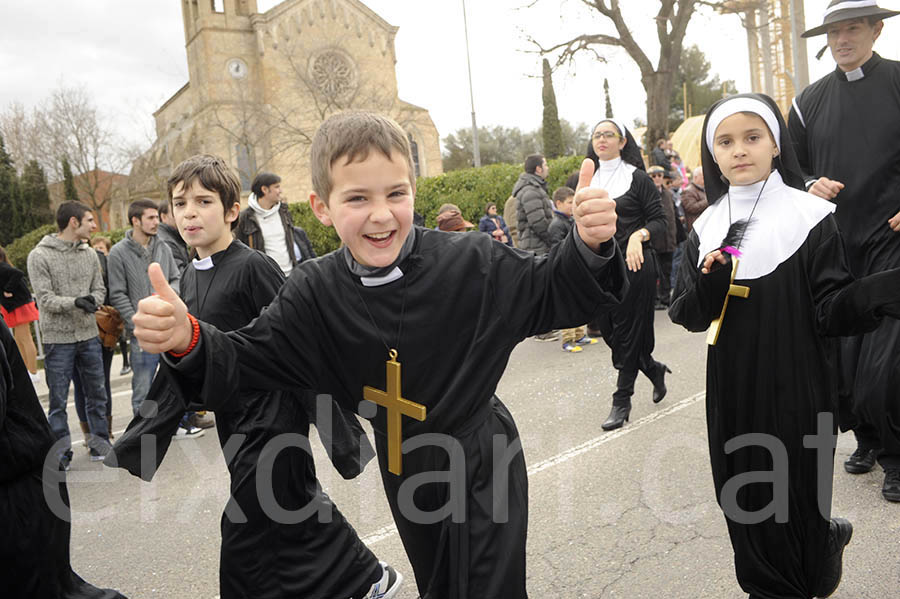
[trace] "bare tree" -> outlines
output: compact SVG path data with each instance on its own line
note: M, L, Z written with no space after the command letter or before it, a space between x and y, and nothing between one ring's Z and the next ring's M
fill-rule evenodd
M653 18L659 44L659 58L655 66L633 36L629 26L623 17L619 0L579 0L586 6L600 15L614 27L616 34L587 33L547 47L532 39L541 54L557 54L557 66L573 60L575 56L585 52L591 53L597 59L606 62L605 58L598 48L607 47L623 48L641 72L641 81L647 95L647 107L648 139L666 137L670 98L675 76L681 59L683 42L688 24L697 7L701 5L720 9L728 2L710 2L699 0L659 0L659 9Z
M105 123L88 92L81 87L59 87L48 99L28 113L21 104L12 104L0 114L0 130L8 140L18 163L23 165L32 160L36 160L52 180L61 181L63 177L61 158L67 157L75 176L75 184L81 198L95 211L97 220L103 225L103 212L116 192L121 172L127 168L130 161L119 140Z

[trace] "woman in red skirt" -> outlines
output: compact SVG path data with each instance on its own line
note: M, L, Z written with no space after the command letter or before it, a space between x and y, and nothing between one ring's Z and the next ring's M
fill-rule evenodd
M39 319L39 313L33 298L24 280L25 276L23 272L12 265L9 261L5 251L0 246L0 289L2 293L0 300L0 314L13 333L14 338L26 366L34 381L37 376L37 352L30 330L30 323Z

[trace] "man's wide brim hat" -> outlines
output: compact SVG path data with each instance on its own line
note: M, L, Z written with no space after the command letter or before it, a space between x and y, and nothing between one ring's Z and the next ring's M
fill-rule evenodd
M900 12L878 7L875 0L832 0L826 10L822 25L811 29L801 34L803 38L813 37L827 33L829 26L838 22L869 17L874 17L880 19L888 18L900 14Z

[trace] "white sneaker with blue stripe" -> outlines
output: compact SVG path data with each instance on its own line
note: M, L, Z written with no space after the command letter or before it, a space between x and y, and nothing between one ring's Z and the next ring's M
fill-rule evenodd
M397 572L389 565L382 561L380 564L382 566L383 574L382 578L371 587L368 593L364 595L363 599L391 599L398 593L403 581L403 576Z

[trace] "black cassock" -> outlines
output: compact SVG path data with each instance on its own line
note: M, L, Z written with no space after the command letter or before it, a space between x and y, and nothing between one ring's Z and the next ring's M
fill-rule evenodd
M313 599L347 599L382 576L380 565L318 483L308 440L310 419L307 411L314 403L310 393L246 391L233 401L216 406L216 430L226 455L231 481L229 502L221 519L220 594L223 599L302 597ZM228 248L211 256L212 267L202 271L189 264L182 275L181 295L191 313L224 330L235 330L247 324L272 301L285 279L277 264L264 254L234 240ZM158 413L149 418L137 417L114 446L117 464L148 480L156 467L140 469L141 436L157 434L158 465L186 407L197 409L204 405L180 398L192 399L190 386L172 393L168 376L161 372L147 398L160 403ZM337 466L347 478L360 472L365 463L352 463L353 455ZM333 421L333 432L341 431L340 413ZM352 415L358 434L365 434ZM357 461L360 436L356 436Z
M891 230L886 222L900 210L900 62L883 59L877 53L850 77L839 68L808 87L796 98L789 116L789 129L804 175L810 179L825 177L842 182L845 186L835 199L835 216L843 237L851 270L855 276L860 277L900 266L900 235ZM857 426L857 416L869 427L874 427L886 453L894 457L900 468L900 402L895 398L900 382L900 320L886 319L873 333L842 341L842 369L846 370L843 387L852 384L852 417L847 410L850 406L842 406L842 428Z
M69 549L71 525L65 473L56 469L57 462L51 450L54 439L16 344L4 322L0 319L0 453L3 457L0 461L0 597L7 599L124 599L123 595L113 590L96 588L83 580L71 569Z
M725 453L726 442L747 433L772 435L783 444L789 457L787 523L776 523L772 516L757 524L740 524L725 514L735 555L736 574L743 590L760 599L812 597L824 560L830 522L819 512L818 501L817 451L803 447L804 435L816 435L818 414L835 412L837 405L835 364L837 343L828 336L865 332L877 326L883 314L900 315L900 305L889 303L900 298L900 271L891 271L855 282L849 271L834 217L830 215L811 229L802 246L767 276L734 283L750 287L749 298L730 298L717 344L708 348L706 406L711 465L719 505L726 481L744 473L773 470L772 453L760 444ZM692 331L705 331L720 313L729 285L731 262L703 276L698 268L699 240L695 230L687 241L669 313L673 321ZM766 509L773 500L773 484L767 482L743 485L737 493L737 507L750 513ZM831 467L823 484L825 514L830 514Z
M660 366L651 356L655 345L654 322L654 306L657 296L656 290L658 271L655 252L652 248L652 239L666 235L666 224L659 193L653 182L643 170L634 170L631 186L624 194L616 198L617 226L615 239L622 254L626 251L629 238L637 230L645 228L649 231L651 240L643 244L644 263L638 272L626 271L630 282L627 296L620 305L592 322L592 328L599 329L611 350L613 365L629 379L624 381L621 374L619 388L614 397L614 403L629 401L638 369L654 381Z
M425 422L403 418L403 436L407 445L401 477L387 472L386 410L380 408L372 421L384 488L423 599L520 599L525 597L525 550L527 523L527 474L514 420L494 393L514 346L530 335L555 328L575 326L619 301L625 286L624 263L611 242L603 248L610 260L593 257L591 269L571 234L544 257L536 258L479 234L450 233L414 228L415 242L411 254L398 265L404 276L385 285L368 287L350 272L342 250L298 265L270 307L249 326L227 335L204 323L198 348L177 364L180 379L202 373L202 399L223 409L241 399L233 391L268 390L298 387L325 390L357 410L366 385L385 390L386 343L398 350L402 371L402 396L428 407ZM425 443L413 449L408 444Z

